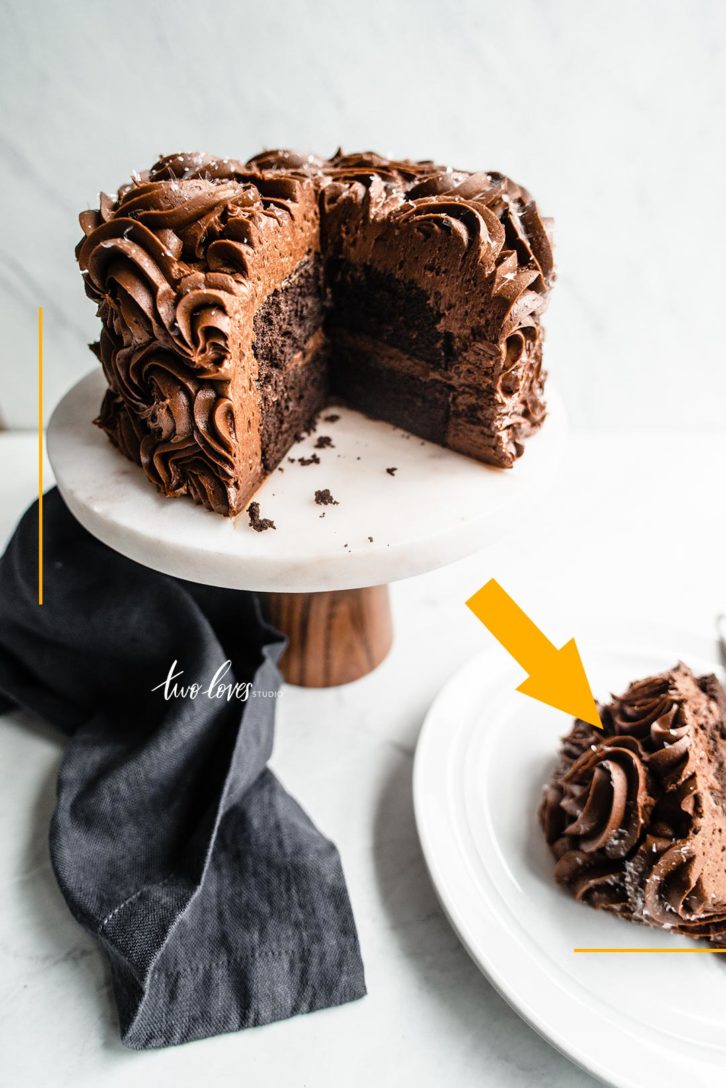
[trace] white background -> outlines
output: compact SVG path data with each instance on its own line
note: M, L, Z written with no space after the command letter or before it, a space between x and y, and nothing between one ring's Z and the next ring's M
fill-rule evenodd
M492 3L473 0L366 0L362 3L300 1L66 0L63 4L19 0L1 5L0 192L4 211L0 242L0 416L7 427L32 427L35 422L35 310L45 305L48 411L73 380L95 364L85 345L97 336L97 323L73 259L78 211L163 153L192 149L245 158L264 147L285 145L324 153L371 148L399 156L432 157L461 167L502 169L531 188L545 214L556 216L560 274L549 315L548 367L564 393L575 428L723 429L726 388L722 324L726 204L723 200L726 4L714 2L525 0Z

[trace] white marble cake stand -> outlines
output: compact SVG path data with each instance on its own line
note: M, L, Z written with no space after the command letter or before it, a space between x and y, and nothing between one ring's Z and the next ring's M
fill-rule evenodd
M565 443L565 412L556 393L548 388L549 417L541 432L529 440L525 456L509 471L488 467L349 409L335 406L323 412L315 432L298 443L256 493L263 517L274 519L276 531L253 532L246 514L227 520L184 499L170 500L160 496L137 467L120 455L91 421L97 414L105 385L101 371L93 371L72 388L56 408L48 429L48 451L60 492L76 519L98 539L135 561L173 576L211 585L264 592L272 619L292 640L283 665L288 680L310 686L325 686L362 676L384 658L392 642L386 583L446 565L494 542L514 519L526 518L556 474ZM328 488L338 505L317 506L314 492ZM309 457L315 450L321 463L304 466L287 458ZM330 436L332 447L314 449L319 436ZM332 423L324 419L333 413L340 417Z

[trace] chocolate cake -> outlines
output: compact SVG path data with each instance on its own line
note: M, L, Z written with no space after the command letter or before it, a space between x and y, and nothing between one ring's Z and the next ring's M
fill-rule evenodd
M697 678L684 664L671 671L637 682L602 710L602 732L578 720L563 741L560 762L551 783L545 789L539 817L556 860L555 877L578 900L629 919L726 946L726 694L714 675Z
M497 466L511 466L544 418L541 315L554 274L549 229L527 191L500 174L457 171L428 162L392 161L371 153L320 158L272 150L243 163L194 153L168 156L79 218L85 235L76 250L88 295L97 303L103 331L95 349L109 384L97 421L117 447L139 465L164 495L187 495L221 514L237 514L331 396L430 440Z

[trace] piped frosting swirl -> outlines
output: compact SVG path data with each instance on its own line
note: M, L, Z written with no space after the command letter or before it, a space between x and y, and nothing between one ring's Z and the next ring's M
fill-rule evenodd
M723 864L726 842L726 695L714 676L697 678L682 664L671 671L636 683L602 710L603 732L577 721L563 741L559 766L544 793L539 813L545 836L556 859L555 876L578 900L637 921L716 942L726 943L726 871Z

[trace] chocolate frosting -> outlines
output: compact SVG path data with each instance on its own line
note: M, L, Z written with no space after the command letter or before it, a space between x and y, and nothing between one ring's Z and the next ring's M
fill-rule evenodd
M722 944L726 942L726 761L726 695L714 676L696 678L683 663L669 672L637 682L602 709L602 733L579 720L562 743L560 763L543 796L539 817L556 861L555 877L580 901L644 923Z
M522 453L522 440L544 419L540 316L554 272L549 226L526 190L500 174L454 170L431 163L390 160L370 152L324 158L277 149L243 162L195 153L166 156L122 187L114 199L102 193L98 209L80 214L84 236L76 250L87 293L97 305L103 328L97 350L109 387L98 421L125 454L140 463L150 480L166 495L187 494L220 513L237 513L262 479L259 400L253 329L254 312L306 255L320 249L417 283L438 302L442 331L454 346L455 362L447 373L426 373L426 379L445 383L453 407L447 445L506 466Z

